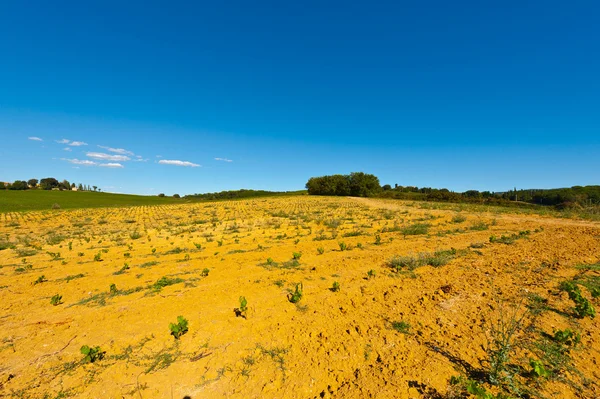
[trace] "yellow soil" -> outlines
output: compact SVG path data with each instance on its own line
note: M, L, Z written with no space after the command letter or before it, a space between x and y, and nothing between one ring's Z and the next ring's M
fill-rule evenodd
M600 397L600 334L596 319L571 317L573 304L557 284L582 272L574 265L598 263L600 252L600 224L509 213L490 208L488 212L462 211L464 223L451 222L460 207L369 199L294 197L214 203L127 208L0 214L0 241L10 241L16 248L0 250L0 397L48 398L65 397L104 398L318 398L393 398L446 397L449 377L485 368L485 345L489 322L498 316L498 302L512 303L533 292L547 299L550 310L533 320L536 327L550 334L557 329L571 328L582 333L582 347L572 352L573 365L587 380L568 370L560 378L538 385L545 397ZM423 266L411 272L396 273L387 265L391 257L450 249L469 249L442 267ZM431 223L428 235L403 236L399 231L380 233L381 245L375 245L375 234L382 229L414 223ZM107 355L93 364L82 364L81 345L100 346ZM180 314L189 321L189 332L176 341L168 329ZM490 235L500 236L530 230L530 235L510 245L489 242ZM288 292L302 281L305 291L298 305L288 302ZM147 288L164 276L185 280L158 290ZM247 319L234 314L240 295L248 298ZM390 326L395 320L410 323L410 334L399 333ZM295 251L302 254L297 267L283 267ZM53 307L49 301L54 294L62 295L64 303ZM469 230L478 221L489 225L487 230ZM340 292L330 291L333 281L340 282ZM111 283L120 291L116 296L108 294ZM600 312L598 301L582 290ZM367 279L367 271L374 269L377 277ZM350 249L341 252L339 242L345 242ZM482 248L469 248L472 243L483 243ZM356 230L363 235L343 237ZM47 281L33 284L43 274ZM115 275L127 263L130 269ZM265 264L269 257L278 265ZM85 275L66 281L66 276ZM142 237L131 239L136 230ZM179 247L180 253L167 253ZM99 252L102 261L93 260Z

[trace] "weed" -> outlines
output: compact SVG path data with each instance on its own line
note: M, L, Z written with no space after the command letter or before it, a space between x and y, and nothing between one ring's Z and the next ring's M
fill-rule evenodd
M84 355L83 362L84 363L93 363L104 358L106 352L101 350L99 346L94 347L90 347L86 345L85 345L80 348L80 352Z
M367 272L367 278L370 279L371 279L376 277L376 271L373 269L372 269Z
M381 238L380 234L375 234L375 240L374 244L377 245L381 245Z
M467 219L464 215L458 214L451 219L452 223L462 223L466 221Z
M177 340L179 340L181 336L188 332L188 321L182 316L178 316L177 319L177 323L170 323L169 328L171 332L170 334Z
M571 282L563 282L560 288L568 293L569 297L575 304L575 313L578 318L583 318L587 316L594 318L595 316L595 310L593 306L581 293L580 289L575 283Z
M171 278L164 276L163 276L153 284L150 288L155 289L153 290L159 291L163 288L172 285L179 283L184 282L184 280L180 278Z
M50 303L54 306L60 305L62 302L62 295L56 294L51 298Z
M392 321L391 324L392 329L400 333L406 334L410 334L409 329L410 331L410 324L406 322L402 321Z
M293 252L293 259L295 260L299 260L301 258L302 254L302 253L297 252Z
M134 240L138 239L142 237L142 234L137 231L133 231L135 232L131 232L129 235L132 240Z
M333 282L331 289L332 292L338 292L340 290L340 286L339 282L335 281L337 282Z
M114 283L110 285L109 290L110 295L114 295L118 294L119 290L117 289L116 284L115 285Z
M101 252L99 252L95 255L94 256L94 261L98 262L102 261L102 259Z
M343 242L339 242L338 244L340 249L340 251L344 251L347 250L347 244Z
M318 247L317 250L318 254L321 255L322 255L325 251L323 247Z
M405 227L400 230L404 236L411 235L422 235L427 234L429 229L432 226L429 224L421 223L417 223Z
M295 290L293 293L288 294L288 300L292 303L297 303L302 299L303 293L303 287L302 283L300 283L296 285Z
M40 275L33 283L33 285L35 285L43 283L48 281L45 277L44 275Z
M207 277L209 275L210 269L206 268L204 268L201 273L202 278L203 277Z
M119 270L113 273L113 275L117 275L124 274L128 269L129 271L130 267L126 262L125 265Z
M245 320L247 317L247 309L248 311L247 305L247 301L245 297L240 295L239 300L239 304L240 304L239 308L234 308L234 312L236 315L236 317L243 317Z

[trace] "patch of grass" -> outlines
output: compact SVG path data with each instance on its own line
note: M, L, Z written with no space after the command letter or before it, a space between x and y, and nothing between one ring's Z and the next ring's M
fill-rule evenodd
M85 277L85 274L78 274L76 275L69 275L61 279L55 280L58 281L66 281L67 283L75 279L81 278Z
M164 276L163 276L152 285L149 287L157 291L159 291L163 288L172 285L184 282L184 280L180 278L171 278Z
M150 262L146 262L140 265L139 266L139 267L144 268L146 268L154 266L160 263L157 261L148 261Z
M392 322L391 323L391 328L400 333L406 334L410 334L410 324L406 322L402 321L394 321Z
M18 249L16 249L17 256L20 257L28 257L36 255L38 252L38 251L34 249L20 248Z
M465 222L467 219L464 215L460 214L456 214L451 220L452 223L456 223L456 224Z
M486 223L482 221L479 221L469 226L469 230L476 231L483 231L488 229L489 227Z
M338 292L340 290L340 286L339 282L335 281L335 283L334 281L330 290L333 292Z
M401 233L405 236L410 235L423 235L428 233L429 229L431 226L430 224L422 223L417 223L404 227L400 229Z
M44 275L40 275L33 283L33 285L35 285L43 283L48 281L45 277Z
M439 267L447 264L457 256L461 256L465 254L465 250L458 251L454 248L449 250L442 250L431 253L420 253L414 256L395 256L388 261L388 266L398 271L405 269L408 270L413 270L419 267L429 265L435 267Z

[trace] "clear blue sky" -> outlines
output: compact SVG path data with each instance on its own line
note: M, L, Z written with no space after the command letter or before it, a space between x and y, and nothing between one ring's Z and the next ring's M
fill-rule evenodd
M0 5L0 180L52 177L101 186L105 191L151 194L192 193L244 188L279 190L302 189L310 176L358 171L376 174L382 183L498 191L514 188L557 187L600 183L600 1L430 1L346 2L312 1L137 2L133 1L2 1Z

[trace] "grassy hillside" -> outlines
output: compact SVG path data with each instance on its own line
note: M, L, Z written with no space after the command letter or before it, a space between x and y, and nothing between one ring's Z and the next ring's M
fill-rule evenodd
M61 209L86 208L111 207L137 206L144 205L155 205L190 202L189 200L166 197L117 194L94 192L54 191L36 190L16 191L4 190L0 190L0 213L7 212L37 210L48 210L52 209L53 204L58 204Z

